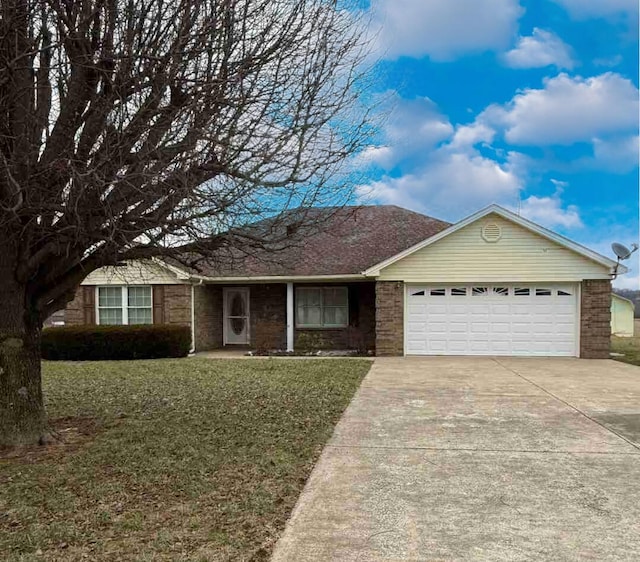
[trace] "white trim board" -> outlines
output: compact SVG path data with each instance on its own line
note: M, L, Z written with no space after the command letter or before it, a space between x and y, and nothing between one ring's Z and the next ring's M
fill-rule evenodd
M495 204L493 204L471 215L433 236L424 240L413 246L367 269L362 274L368 277L374 277L379 276L382 269L418 251L491 214L495 214L543 237L584 257L612 270L616 267L617 262L599 254L569 239L519 216ZM625 274L629 270L622 265L618 265L618 274Z

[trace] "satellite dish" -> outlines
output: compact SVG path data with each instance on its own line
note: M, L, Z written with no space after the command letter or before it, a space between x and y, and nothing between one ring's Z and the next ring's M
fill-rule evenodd
M629 258L633 252L635 252L638 248L638 244L633 244L631 250L622 244L618 243L613 243L611 247L614 253L615 253L619 260L625 260Z

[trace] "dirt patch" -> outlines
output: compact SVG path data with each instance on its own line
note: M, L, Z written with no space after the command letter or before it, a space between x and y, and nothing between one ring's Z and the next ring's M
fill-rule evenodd
M22 446L13 448L0 448L0 461L7 460L28 463L36 462L47 457L64 454L74 451L88 442L92 441L94 437L100 430L101 426L95 418L89 417L64 417L49 421L49 432L45 444L39 445Z

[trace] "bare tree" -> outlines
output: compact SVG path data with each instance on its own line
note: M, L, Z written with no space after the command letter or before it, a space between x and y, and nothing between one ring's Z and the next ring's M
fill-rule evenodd
M227 235L251 217L295 206L307 206L345 194L331 181L346 159L362 145L367 115L358 109L358 71L364 51L360 23L333 0L0 0L0 445L37 442L46 433L40 374L40 329L43 319L69 302L82 279L94 269L124 260L195 251L203 244L209 251L239 238Z

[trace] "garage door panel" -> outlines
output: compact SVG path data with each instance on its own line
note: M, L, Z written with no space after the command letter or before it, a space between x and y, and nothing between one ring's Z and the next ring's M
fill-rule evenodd
M511 353L511 346L509 342L497 342L492 342L491 350L493 354L506 354Z
M466 341L450 341L448 343L447 350L452 354L464 354L470 344Z
M484 287L488 284L456 285L456 295L449 288L443 296L441 287L409 287L407 294L407 352L411 354L500 355L565 355L572 356L577 354L577 339L578 313L577 300L578 290L576 286L546 284L542 286L521 284L511 285L505 283L490 285L488 290L474 293L472 287Z
M446 341L442 340L438 341L439 340L433 340L429 341L429 350L433 352L442 352L442 353L446 352L447 348Z

